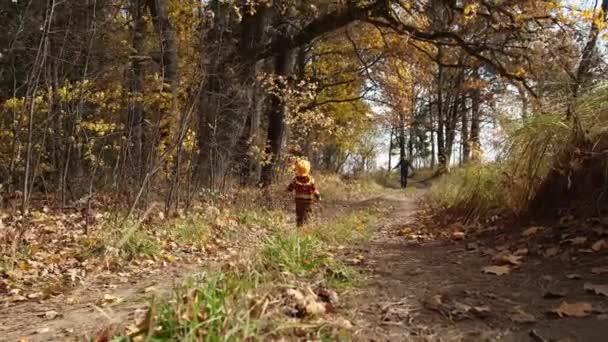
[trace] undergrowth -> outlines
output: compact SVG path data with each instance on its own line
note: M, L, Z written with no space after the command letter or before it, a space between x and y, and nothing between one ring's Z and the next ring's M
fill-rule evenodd
M184 286L176 290L172 299L152 303L148 312L148 318L129 334L117 337L113 341L195 341L278 340L283 337L335 340L347 338L348 334L346 330L319 319L324 312L304 309L295 319L286 317L284 288L305 288L310 284L339 290L349 287L355 277L355 272L332 256L331 250L339 243L352 242L366 238L365 227L373 218L372 213L361 215L357 213L297 231L284 225L271 229L271 234L252 256L243 256L237 263L189 280ZM256 225L264 221L248 214L239 218L244 222Z
M448 210L466 219L475 219L494 215L497 211L517 215L527 212L532 202L546 201L539 192L541 188L550 177L563 177L570 188L572 179L568 176L578 171L582 165L584 158L598 153L592 151L580 151L581 147L575 144L571 120L565 120L565 104L555 104L552 113L540 113L521 121L505 121L501 125L505 132L505 138L497 162L490 164L474 164L455 170L435 183L429 196L431 205L440 210ZM575 112L583 131L591 142L592 148L601 142L608 128L608 113L605 109L605 101L608 96L608 87L604 84L588 91L579 98ZM566 203L574 200L573 198L552 199Z

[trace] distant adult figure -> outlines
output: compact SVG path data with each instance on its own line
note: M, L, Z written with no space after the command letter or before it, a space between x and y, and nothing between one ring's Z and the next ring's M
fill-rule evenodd
M412 167L410 161L405 158L401 158L399 162L394 168L395 169L400 168L400 180L401 188L406 188L407 184L407 181L410 168L413 172L414 170Z

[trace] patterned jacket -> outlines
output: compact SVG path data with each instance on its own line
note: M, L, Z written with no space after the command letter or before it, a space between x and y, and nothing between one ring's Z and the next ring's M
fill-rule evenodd
M316 188L313 178L309 176L296 176L288 186L287 191L295 191L295 198L296 202L307 203L312 203L314 199L319 199L320 196L318 191Z

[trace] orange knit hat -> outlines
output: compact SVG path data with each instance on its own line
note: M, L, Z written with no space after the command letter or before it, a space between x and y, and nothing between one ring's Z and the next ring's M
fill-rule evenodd
M298 159L295 163L294 166L295 172L297 176L308 176L310 172L310 162L306 160L302 159Z

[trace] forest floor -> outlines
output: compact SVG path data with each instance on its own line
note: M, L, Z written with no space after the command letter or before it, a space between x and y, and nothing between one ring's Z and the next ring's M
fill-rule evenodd
M339 311L352 322L348 339L364 341L599 341L605 341L608 334L608 223L589 219L584 225L574 222L552 226L484 227L474 233L423 224L424 210L419 208L418 201L426 191L426 184L414 184L418 189L404 194L397 190L387 190L385 194L362 200L338 201L326 204L322 217L326 218L366 211L372 207L384 209L381 219L371 223L372 238L349 246L334 246L338 257L361 274L353 289L342 295ZM147 302L153 297L166 297L173 287L189 277L204 274L211 264L228 264L254 253L264 232L252 232L250 236L226 245L205 261L205 268L196 263L175 263L133 277L119 272L89 279L69 292L45 300L6 304L0 311L0 341L56 341L93 339L100 328L122 324L146 313Z

